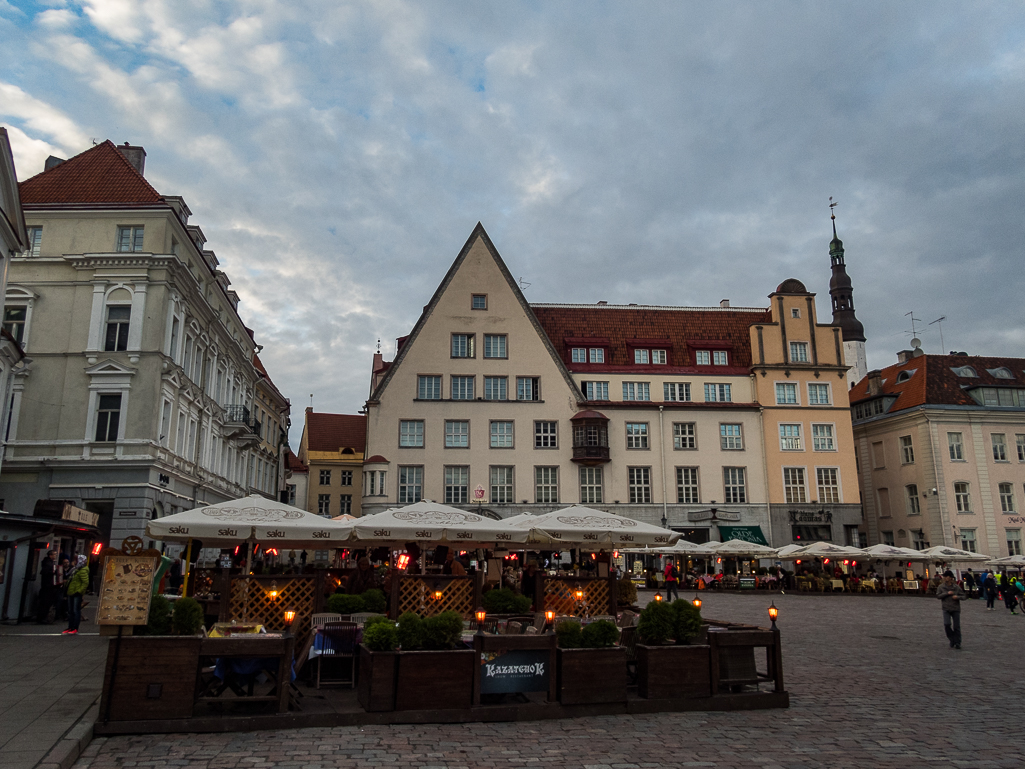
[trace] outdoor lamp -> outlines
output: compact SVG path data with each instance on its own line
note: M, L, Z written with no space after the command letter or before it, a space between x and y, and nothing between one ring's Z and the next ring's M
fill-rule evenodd
M779 612L778 608L774 606L774 602L772 602L769 607L768 612L771 622L771 626L774 631L776 628L776 620L778 617Z
M477 635L484 635L484 623L486 619L486 611L482 608L478 608L475 612L475 616L477 623Z
M276 581L272 580L268 594L272 600L276 600L279 594L279 591L277 586Z
M550 624L554 622L555 614L554 610L546 610L545 615L546 623L550 625Z
M577 601L582 601L583 599L583 591L581 590L576 590L575 593L575 597Z
M442 590L438 589L434 591L433 595L435 600L440 601L442 598L443 594Z
M695 607L696 608L700 609L703 603L701 599L696 594L692 602L692 603Z
M660 593L656 593L654 597L655 602L662 602L663 598L661 594Z
M296 610L289 607L284 613L285 621L288 626L291 626L295 619L296 615Z

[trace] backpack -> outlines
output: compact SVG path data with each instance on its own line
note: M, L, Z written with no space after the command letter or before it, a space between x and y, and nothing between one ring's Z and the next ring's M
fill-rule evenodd
M671 569L670 574L673 579L679 581L680 573L676 566L673 566Z

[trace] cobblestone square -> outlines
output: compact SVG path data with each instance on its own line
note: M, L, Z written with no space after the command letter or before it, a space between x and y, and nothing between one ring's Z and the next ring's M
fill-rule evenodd
M787 769L819 767L1009 769L1025 766L1025 745L1019 707L1023 691L1022 653L1025 649L1025 616L1012 616L1004 609L986 612L982 601L967 601L963 613L964 649L951 650L944 636L939 601L921 597L888 596L720 594L703 591L703 614L712 618L765 625L770 598L779 607L787 685L792 704L788 710L583 718L548 722L309 729L227 734L138 736L97 739L75 766L80 768L171 766L229 769L388 767L557 767L569 769L656 767L693 767Z

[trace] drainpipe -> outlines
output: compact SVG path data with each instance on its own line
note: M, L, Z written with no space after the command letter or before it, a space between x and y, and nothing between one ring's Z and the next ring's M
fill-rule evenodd
M663 406L659 404L659 421L660 433L659 437L660 451L661 474L663 505L662 524L664 528L668 528L666 486L666 473L664 451L665 442L664 441L663 418Z
M758 422L762 449L762 455L763 475L765 486L766 500L765 504L767 513L768 540L771 547L773 542L773 536L771 514L771 502L769 492L769 483L767 459L767 447L765 441L764 416L764 408L759 407L759 418Z

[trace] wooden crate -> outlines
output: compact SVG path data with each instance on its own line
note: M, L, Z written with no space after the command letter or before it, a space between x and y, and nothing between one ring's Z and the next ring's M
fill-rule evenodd
M107 661L101 700L100 718L106 721L109 704L109 721L130 721L191 718L196 694L198 664L202 639L197 637L127 636L120 639L120 649L116 638L109 641ZM111 684L115 653L118 657L116 673Z
M591 649L557 649L557 659L558 699L563 705L620 702L627 702L627 648L618 647Z
M639 696L651 699L702 698L711 697L710 646L703 645L652 646L637 644L636 649Z

